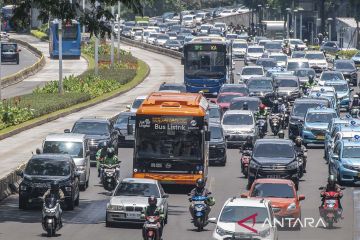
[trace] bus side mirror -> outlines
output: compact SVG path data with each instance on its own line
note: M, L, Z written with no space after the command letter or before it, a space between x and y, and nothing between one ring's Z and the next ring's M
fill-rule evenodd
M181 60L181 65L184 65L185 61L184 57L182 57Z
M210 131L206 131L205 134L205 141L210 141L211 134Z
M133 125L132 124L128 124L127 127L127 131L128 135L133 135Z

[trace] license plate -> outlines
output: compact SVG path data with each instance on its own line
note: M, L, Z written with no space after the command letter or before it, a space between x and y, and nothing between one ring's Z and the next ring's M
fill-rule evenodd
M280 175L268 175L267 178L281 178Z
M125 140L134 140L134 136L132 135L128 136L125 136Z
M199 204L203 204L205 202L201 201L196 201L192 202L196 205Z
M155 229L159 227L158 226L157 224L145 224L145 228L150 228L154 229L155 227Z
M325 140L325 136L323 135L317 135L316 138L318 140Z
M126 217L132 219L139 219L140 218L140 214L138 213L126 213Z
M335 204L336 202L336 200L326 200L326 203Z

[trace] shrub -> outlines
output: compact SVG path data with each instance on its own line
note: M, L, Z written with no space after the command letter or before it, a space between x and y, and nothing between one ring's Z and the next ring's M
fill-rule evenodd
M41 31L37 30L32 30L30 31L32 35L39 39L43 41L48 40L49 38L47 34Z
M342 50L336 53L338 54L340 58L349 59L350 59L359 51L357 50Z
M3 102L0 102L0 129L6 128L6 127L14 125L19 124L33 118L34 114L33 110L29 107L22 107L17 105L17 102L14 102L14 104L10 104L8 101L4 100Z

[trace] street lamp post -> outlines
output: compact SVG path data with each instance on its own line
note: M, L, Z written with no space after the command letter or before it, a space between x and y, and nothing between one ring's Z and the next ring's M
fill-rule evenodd
M258 15L259 13L258 20L258 27L257 25L258 29L258 35L261 35L262 30L261 25L262 27L262 10L261 12L262 8L262 5L260 4L258 4Z
M111 22L111 66L114 66L114 19L112 19ZM115 12L115 9L113 5L111 8L112 15L114 16Z
M82 5L83 11L85 13L86 4L86 0L83 0L82 3L83 7ZM85 33L86 29L85 30L85 25L83 25L82 28L82 32Z
M304 9L302 8L298 8L298 10L300 14L300 25L299 23L300 27L300 39L303 40L303 13Z
M0 102L2 99L2 87L1 80L2 82L1 77L1 63L2 59L1 58L1 53L0 56ZM2 19L1 13L0 11L0 33L2 29L2 24L1 17ZM0 42L0 54L2 50L2 46Z
M293 12L294 18L294 38L297 38L297 15L298 11L296 8Z
M58 23L58 28L59 44L58 48L59 52L59 81L58 86L59 94L63 94L63 72L62 59L63 55L62 48L62 19L60 19Z
M118 49L117 53L118 57L118 61L120 62L120 15L121 17L120 12L121 10L120 5L120 1L118 1L118 19L117 23L118 25L117 30L118 28L117 33L117 49Z
M290 8L286 8L287 14L287 30L286 28L287 33L286 35L288 40L290 37L290 13L291 9Z
M332 39L332 20L334 19L331 18L326 19L328 20L328 29L329 27L328 32L329 32L328 35L329 41L333 40Z

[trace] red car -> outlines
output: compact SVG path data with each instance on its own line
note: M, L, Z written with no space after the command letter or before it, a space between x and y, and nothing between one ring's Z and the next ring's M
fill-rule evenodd
M235 98L244 96L244 94L242 93L224 92L219 94L216 100L216 102L219 106L221 109L223 113L228 109L230 105L232 100Z

